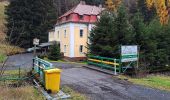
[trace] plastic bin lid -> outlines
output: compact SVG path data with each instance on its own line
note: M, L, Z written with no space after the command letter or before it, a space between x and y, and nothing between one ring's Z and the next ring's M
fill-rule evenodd
M44 71L47 73L57 73L61 72L61 70L56 68L54 69L50 69Z

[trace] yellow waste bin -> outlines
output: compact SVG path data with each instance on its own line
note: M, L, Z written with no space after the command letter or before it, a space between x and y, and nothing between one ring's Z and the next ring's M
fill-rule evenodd
M51 69L43 71L45 72L45 89L49 92L55 93L59 91L60 87L60 76L61 70L59 69Z

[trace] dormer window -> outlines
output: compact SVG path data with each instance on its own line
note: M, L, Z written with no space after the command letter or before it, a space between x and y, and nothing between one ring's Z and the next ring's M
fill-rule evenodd
M80 20L83 20L83 15L81 15L79 16Z
M70 15L68 15L67 17L66 15L66 20L69 20L70 19Z

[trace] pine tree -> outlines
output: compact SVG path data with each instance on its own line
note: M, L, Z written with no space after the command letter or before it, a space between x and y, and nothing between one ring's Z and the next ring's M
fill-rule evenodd
M133 30L132 43L133 43L140 46L140 50L141 48L143 50L145 45L145 41L146 41L148 36L147 35L147 27L144 22L144 20L142 16L138 11L134 16L134 17L131 22L132 28L133 26Z
M13 44L17 43L16 42L20 43L20 46L25 48L30 47L32 46L32 42L33 38L39 38L41 42L47 42L48 37L48 33L49 29L52 29L56 21L57 15L56 17L56 12L55 8L53 4L53 0L13 0L6 9L7 21L7 39Z
M114 43L118 48L118 45L124 45L129 44L131 35L132 35L132 28L130 24L128 19L128 15L126 9L124 5L121 5L118 10L117 17L115 18L114 25L115 37L114 35L115 39Z
M166 25L161 27L161 24L160 26L160 30L157 30L159 31L155 34L156 46L157 46L155 54L155 59L156 59L153 65L158 66L164 67L166 65L170 64L170 50L169 52L170 48L169 46L170 44L170 23L169 23ZM152 33L153 35L153 32Z
M90 53L94 55L96 55L108 57L119 57L120 51L120 46L123 45L129 44L130 42L131 37L132 29L130 26L130 24L128 21L128 19L125 7L123 6L122 6L118 9L118 13L116 15L111 12L106 12L103 14L102 15L99 21L96 25L96 26L92 31L90 35L90 42L91 44L89 45Z
M90 54L95 55L108 57L112 57L114 52L113 51L113 46L112 48L113 43L112 38L113 40L114 29L113 31L114 27L113 23L114 19L113 14L109 12L103 12L100 19L97 23L96 26L92 31L89 38L90 40L89 48L90 50Z
M97 5L97 6L101 4L105 4L104 3L105 0L84 0L87 4L92 5Z
M51 60L55 60L56 61L60 59L61 58L60 47L56 42L55 44L50 47L48 58Z
M150 52L148 52L148 48L149 50L151 46L152 47L156 45L154 44L149 45L148 43L151 43L149 38L150 36L150 34L148 34L148 30L147 26L144 22L144 19L141 13L139 12L137 12L134 16L131 22L132 28L133 26L133 30L132 32L133 34L131 38L132 41L129 43L132 44L138 45L140 54L139 58L140 62L141 69L142 68L146 68L145 66L149 63L148 60L148 58L153 57L149 55L149 56L147 55L152 53ZM155 48L152 48L152 50L154 49L155 51Z
M146 3L146 0L138 0L138 7L141 14L143 15L144 19L144 20L147 24L151 21L153 21L151 20L155 17L156 13L155 8L151 7L149 10Z

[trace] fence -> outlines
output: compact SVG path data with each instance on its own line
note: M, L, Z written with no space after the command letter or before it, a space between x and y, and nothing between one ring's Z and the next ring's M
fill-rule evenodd
M38 74L39 76L39 81L44 85L45 85L44 72L44 70L52 69L53 67L54 66L50 63L37 57L36 56L33 60L33 66L34 72Z
M121 72L120 61L119 59L107 58L107 57L93 56L88 56L88 62L87 60L88 64L97 66L102 68L103 69L107 69L114 70L116 76L117 72L121 73L119 72Z
M7 81L11 81L9 80L13 81L13 80L17 81L29 79L33 77L32 75L27 77L27 73L30 72L31 68L30 66L33 66L31 65L32 61L33 60L28 60L30 61L24 62L18 65L6 64L3 66L2 64L0 67L0 81L5 81L3 82Z

